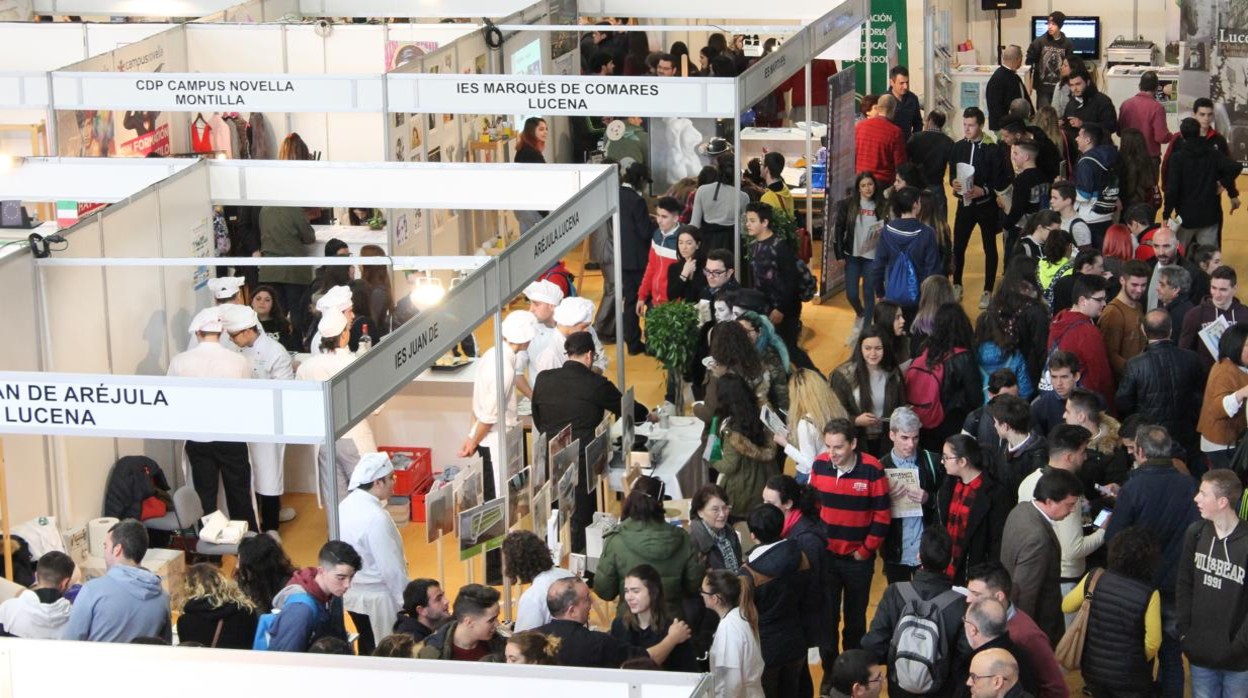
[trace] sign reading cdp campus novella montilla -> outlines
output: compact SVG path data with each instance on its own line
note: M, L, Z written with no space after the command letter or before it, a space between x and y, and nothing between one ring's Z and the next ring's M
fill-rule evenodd
M731 79L634 77L455 74L423 74L397 73L386 76L389 111L416 113L538 113L548 115L604 114L609 115L642 115L658 117L728 116L734 114L734 85Z
M53 98L57 109L138 109L168 111L210 111L214 110L288 112L324 111L333 112L380 111L382 107L382 76L159 73L77 73L59 72L53 74Z

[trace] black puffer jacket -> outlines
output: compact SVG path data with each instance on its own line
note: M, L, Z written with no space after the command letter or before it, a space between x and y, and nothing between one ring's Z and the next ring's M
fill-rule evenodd
M131 455L119 459L108 476L106 489L103 515L107 517L140 519L143 500L156 494L157 487L166 492L170 489L163 472L155 461L145 456Z
M1195 352L1179 348L1177 344L1169 339L1150 343L1142 353L1128 360L1115 397L1117 406L1123 416L1139 414L1146 424L1158 424L1163 426L1182 443L1188 444L1195 434L1195 430L1202 403L1205 375L1198 356Z
M1112 571L1105 571L1098 580L1094 592L1094 601L1091 605L1082 660L1082 672L1086 681L1094 686L1148 694L1152 687L1152 662L1146 659L1143 651L1145 630L1144 617L1154 590L1151 584L1132 579ZM1089 577L1082 581L1086 596Z

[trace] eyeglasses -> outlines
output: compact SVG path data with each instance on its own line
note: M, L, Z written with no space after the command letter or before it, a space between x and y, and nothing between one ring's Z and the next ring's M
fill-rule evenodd
M1107 301L1107 296L1102 296L1098 297L1094 296L1088 299L1101 304L1105 304Z
M720 270L704 269L703 272L706 276L717 277L723 276L729 273L730 270L724 269L725 270Z
M702 589L700 589L700 593L704 596L715 596L715 593Z
M999 675L977 675L973 673L968 673L968 679L973 683L985 679L989 679L997 677Z
M868 679L867 684L868 685L879 683L884 680L884 676L881 674Z
M942 454L940 458L941 462L947 462L954 461L958 460L962 458L961 456L953 455L946 455Z

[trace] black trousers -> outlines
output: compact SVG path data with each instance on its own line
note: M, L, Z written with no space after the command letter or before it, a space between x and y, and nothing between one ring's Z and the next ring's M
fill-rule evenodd
M623 286L622 292L616 295L623 304L622 309L623 321L622 336L617 333L617 340L622 339L625 343L627 348L634 350L640 348L642 341L640 325L640 319L636 311L636 305L644 270L639 271L635 270L623 269L621 273ZM621 331L617 327L617 332Z
M802 670L805 663L804 658L790 662L774 665L766 665L761 677L761 683L765 698L798 698Z
M246 521L252 530L259 530L251 498L252 476L247 444L239 442L206 442L186 441L185 450L191 466L192 482L206 514L217 510L218 483L223 484L228 512L231 520Z
M357 645L357 652L358 656L371 656L375 650L376 644L376 640L373 634L371 621L368 615L356 612L348 611L358 634Z
M278 530L280 521L281 501L280 496L274 495L264 495L256 494L256 498L259 509L259 519L260 531L265 532L272 530Z
M479 446L477 452L482 458L483 502L489 502L498 496L495 485L490 450L484 447ZM502 556L501 549L494 549L485 552L486 579L485 584L499 586L503 585L502 572Z
M581 554L586 553L586 537L585 530L593 521L593 516L597 509L597 493L588 493L585 473L583 467L584 456L582 452L581 457L582 462L578 467L582 468L579 480L574 491L574 504L575 508L569 520L571 539L571 552Z
M830 641L828 649L821 649L821 662L825 671L820 694L827 694L830 686L830 669L841 651L860 648L861 640L867 629L866 615L876 558L860 561L848 556L829 556L824 562L830 566L827 585ZM837 638L837 631L843 619L844 625L841 637Z
M962 285L963 274L966 258L966 251L972 234L976 226L980 227L981 240L985 257L985 290L991 292L994 288L998 264L998 255L996 237L1001 230L1000 209L991 201L985 204L975 204L968 206L959 204L956 210L953 233L954 237L954 285Z

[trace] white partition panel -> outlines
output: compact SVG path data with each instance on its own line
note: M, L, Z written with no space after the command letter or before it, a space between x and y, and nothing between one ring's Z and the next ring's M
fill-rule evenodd
M39 14L107 16L124 17L166 17L195 18L221 11L237 4L236 0L130 0L33 0L34 11Z
M11 248L10 253L0 259L0 298L4 298L4 313L6 332L11 341L0 342L0 366L10 370L39 371L42 365L34 270L29 253L19 248ZM19 522L52 512L52 501L46 440L41 436L11 435L3 439L11 521Z
M454 17L472 16L501 17L524 9L532 3L527 0L473 0L470 7L458 0L420 0L416 3L409 0L299 0L300 13L309 17L338 17L342 16L363 17Z
M107 160L96 158L27 158L18 165L0 172L0 191L6 199L45 202L61 200L101 203L110 203L120 201L160 181L166 177L194 166L196 161L179 159L117 159Z
M512 209L553 209L580 191L583 166L549 165L488 168L470 164L339 163L306 163L283 161L254 161L246 163L227 161L208 161L213 203L229 205L316 205L331 201L350 201L355 205L379 208L432 208L489 210ZM516 171L525 171L524 177L518 182Z
M55 675L59 694L90 695L94 698L129 698L135 694L132 682L99 680L119 666L144 666L144 679L154 685L179 685L179 698L214 698L220 694L220 685L203 677L222 677L238 687L280 687L284 695L358 695L365 686L369 695L406 696L445 695L480 696L496 694L502 686L509 695L559 698L702 698L711 696L710 676L689 673L632 671L385 658L182 648L100 643L39 641L11 639L4 642L5 671L0 674L0 694L25 697L45 692L49 677Z
M692 2L675 3L668 0L577 0L579 14L594 17L606 17L610 16L652 18L715 18L738 19L774 19L778 15L805 20L812 20L826 13L829 3L825 0L789 0L781 5L750 0L696 0Z
M185 27L187 38L187 71L194 73L269 73L278 74L286 71L284 59L284 25L210 25L192 24ZM246 46L246 50L239 50L241 46Z

